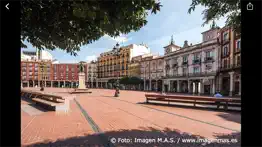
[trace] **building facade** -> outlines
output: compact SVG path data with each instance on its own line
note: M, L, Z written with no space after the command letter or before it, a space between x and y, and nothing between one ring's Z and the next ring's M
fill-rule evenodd
M212 29L202 33L203 39L201 43L194 45L188 45L187 41L184 42L184 46L180 48L174 45L174 43L171 39L171 44L165 48L164 65L165 69L164 71L163 90L170 92L181 92L185 93L206 94L214 94L216 90L216 78L218 70L218 57L219 59L218 52L219 46L217 40L217 36L219 32L218 28Z
M98 66L97 68L98 70L98 87L100 87L107 88L109 83L108 82L109 79L115 79L130 75L129 74L129 67L128 67L131 61L132 57L137 56L144 54L148 54L150 52L149 48L145 45L139 45L133 44L126 46L120 47L118 43L111 51L102 53L100 55L97 62ZM119 48L119 52L117 52L117 48Z
M31 60L29 61L21 61L21 86L24 87L34 87L37 85L38 87L43 84L43 85L47 86L48 84L47 82L51 80L52 78L52 62L50 61L43 62L39 61L35 61ZM46 64L45 65L42 71L41 66L42 63Z
M219 90L225 95L233 96L236 95L241 96L241 41L240 34L236 34L231 28L225 27L221 29L219 40L220 46L220 68L219 73L220 71L219 78Z
M87 72L86 78L87 84L89 88L94 88L98 87L97 74L97 62L93 61L90 61L92 62L86 64L86 71L87 69L86 74Z
M156 91L162 91L162 83L163 83L162 79L164 75L163 73L164 71L163 65L164 65L163 57L159 56L156 56L153 55L149 56L143 57L140 63L141 65L141 76L144 81L144 90L148 90L151 91L151 90Z

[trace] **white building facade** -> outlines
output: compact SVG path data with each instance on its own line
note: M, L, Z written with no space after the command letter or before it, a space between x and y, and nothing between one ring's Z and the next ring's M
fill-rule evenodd
M98 87L97 74L97 63L93 61L90 61L92 62L86 64L86 68L87 72L86 72L87 74L86 78L86 82L89 88L94 88Z
M164 57L158 56L150 56L142 58L140 65L141 64L140 68L141 66L140 72L141 70L141 76L144 81L144 90L153 91L162 91L162 83L163 83L162 79L164 76Z
M165 68L164 73L164 77L162 87L163 90L169 92L177 92L199 94L214 94L216 91L216 78L218 70L218 64L219 66L218 59L219 59L218 52L219 46L217 40L217 34L219 31L219 29L212 29L202 33L203 37L203 42L195 45L188 45L187 41L184 42L184 46L182 48L178 48L174 50L171 49L172 45L165 47L164 66Z

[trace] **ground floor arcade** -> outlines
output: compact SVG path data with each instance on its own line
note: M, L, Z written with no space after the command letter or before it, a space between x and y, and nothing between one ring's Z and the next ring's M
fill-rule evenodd
M163 82L162 87L163 91L168 92L183 93L207 95L211 95L215 94L216 90L216 81L214 76L210 77L203 77L185 78L180 78L178 79L174 78L164 79Z
M225 95L234 96L241 96L241 72L239 71L231 71L229 72L222 72L220 73L218 78L219 84L219 91Z

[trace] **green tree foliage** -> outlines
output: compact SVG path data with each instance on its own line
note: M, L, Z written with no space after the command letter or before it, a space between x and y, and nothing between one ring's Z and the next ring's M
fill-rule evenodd
M116 81L116 79L110 79L109 78L108 83L110 83L114 84Z
M227 16L227 18L226 25L231 27L238 33L242 32L241 31L241 7L240 0L192 0L191 6L190 7L188 11L190 13L195 10L195 7L199 5L205 6L207 8L201 13L205 15L204 16L203 18L204 22L203 25L207 24L211 21L218 19L221 17Z
M137 77L124 77L120 79L120 84L129 85L138 85L144 82L143 81L143 80Z
M119 82L120 84L124 84L125 85L129 84L129 77L122 77Z
M161 4L153 0L81 0L75 1L71 0L67 1L61 0L40 0L36 1L32 0L23 0L21 3L21 47L27 47L22 43L26 40L38 49L44 49L55 50L56 48L64 50L72 55L77 55L76 52L80 50L80 46L90 44L106 34L112 37L119 36L121 33L126 34L133 30L133 31L137 31L147 23L146 18L149 12L156 14L160 10Z

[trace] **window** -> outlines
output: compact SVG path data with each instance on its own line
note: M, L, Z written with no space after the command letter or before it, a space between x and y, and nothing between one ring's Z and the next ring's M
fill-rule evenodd
M187 60L188 56L183 56L183 62L187 62Z
M194 67L193 69L193 73L199 73L200 72L200 68L198 67Z
M223 35L223 40L225 41L229 39L228 32L225 32Z
M226 45L223 49L223 56L227 56L229 54L229 50L227 46Z
M197 60L200 59L200 53L195 53L197 54L194 54L193 60Z
M213 57L213 51L207 51L206 53L206 57Z
M241 63L241 56L237 56L237 65L240 65Z
M236 44L236 48L238 52L241 48L241 40L239 40L241 39L237 40Z

